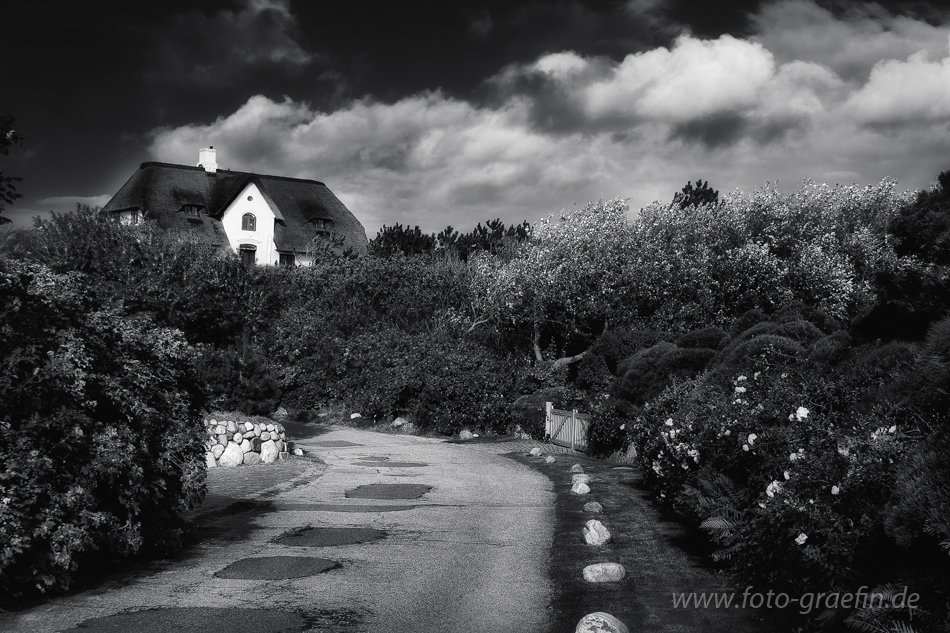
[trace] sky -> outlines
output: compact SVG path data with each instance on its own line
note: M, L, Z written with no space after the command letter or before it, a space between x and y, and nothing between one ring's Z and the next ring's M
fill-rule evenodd
M383 225L401 224L436 233L450 224L463 232L495 217L512 224L539 219L594 200L627 198L632 214L655 201L667 202L689 181L704 180L722 193L771 185L790 193L806 178L827 183L870 185L892 177L900 190L926 188L950 163L950 10L944 3L913 0L896 3L801 0L711 2L707 0L368 2L308 2L289 0L127 3L48 3L41 0L4 7L5 32L0 37L0 113L12 113L25 142L0 160L3 175L23 177L17 191L25 195L3 213L17 225L30 226L32 217L73 210L77 202L103 206L144 160L197 165L199 148L215 146L219 168L322 180L362 222L371 239Z

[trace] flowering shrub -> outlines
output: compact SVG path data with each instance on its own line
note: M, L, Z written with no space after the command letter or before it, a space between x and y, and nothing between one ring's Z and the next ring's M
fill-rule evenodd
M925 576L907 576L908 558L895 537L903 538L905 546L928 534L950 534L943 512L949 506L937 482L947 471L947 460L918 440L927 427L921 426L920 409L907 409L914 391L907 381L921 369L914 347L906 344L875 344L853 349L846 337L825 336L815 340L816 330L792 321L802 343L770 333L773 322L757 325L733 339L713 369L695 379L677 382L633 412L626 424L647 481L664 501L707 536L714 546L713 558L756 585L787 592L854 590L864 584L917 581L913 590L923 592L934 583ZM936 341L928 362L938 355ZM891 495L896 486L903 493Z
M0 260L0 425L5 441L0 443L0 587L6 600L26 594L68 587L79 568L94 556L98 566L111 558L145 552L167 553L179 547L183 511L200 500L204 493L204 451L199 407L204 403L193 371L194 353L179 331L154 326L145 318L130 319L89 299L84 278L77 274L59 275L40 265Z

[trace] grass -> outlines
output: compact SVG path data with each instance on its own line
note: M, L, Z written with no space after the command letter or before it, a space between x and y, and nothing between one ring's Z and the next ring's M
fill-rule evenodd
M673 608L673 593L737 591L740 600L744 587L709 566L687 537L685 530L673 517L665 516L653 501L654 495L642 485L642 478L638 469L588 457L555 454L555 463L513 453L511 457L548 476L555 487L555 529L549 565L553 592L552 608L553 630L571 631L585 614L600 611L609 613L623 622L631 631L748 633L781 630L773 619L776 614L742 608L724 609ZM588 583L582 579L584 566L599 562L617 562L625 567L627 574L619 583ZM612 541L601 547L588 546L583 540L582 527L591 517L600 520L612 534ZM591 494L577 495L571 493L571 466L578 462L591 477ZM599 515L584 512L583 505L591 500L602 504L604 512Z

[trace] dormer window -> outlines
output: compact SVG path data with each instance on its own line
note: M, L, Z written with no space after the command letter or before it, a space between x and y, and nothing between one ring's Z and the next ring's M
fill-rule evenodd
M242 230L249 231L256 231L256 216L251 213L245 213L242 217Z
M202 208L202 205L192 204L185 204L178 210L189 222L196 223L201 223L200 212Z
M333 221L328 219L320 218L311 218L308 222L313 224L317 232L329 232L333 227Z

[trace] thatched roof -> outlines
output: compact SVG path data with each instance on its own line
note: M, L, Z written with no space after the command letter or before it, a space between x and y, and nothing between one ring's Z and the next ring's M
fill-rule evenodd
M317 181L223 170L208 173L205 168L146 161L103 208L107 213L139 208L148 219L154 219L161 228L168 230L186 230L197 233L209 242L227 246L228 242L221 220L223 213L249 182L254 182L276 215L275 244L279 251L304 252L313 238L321 233L317 220L331 221L333 232L343 237L356 252L365 252L367 245L365 229L359 221L323 183ZM201 207L199 218L189 218L179 211L186 205L197 205Z

